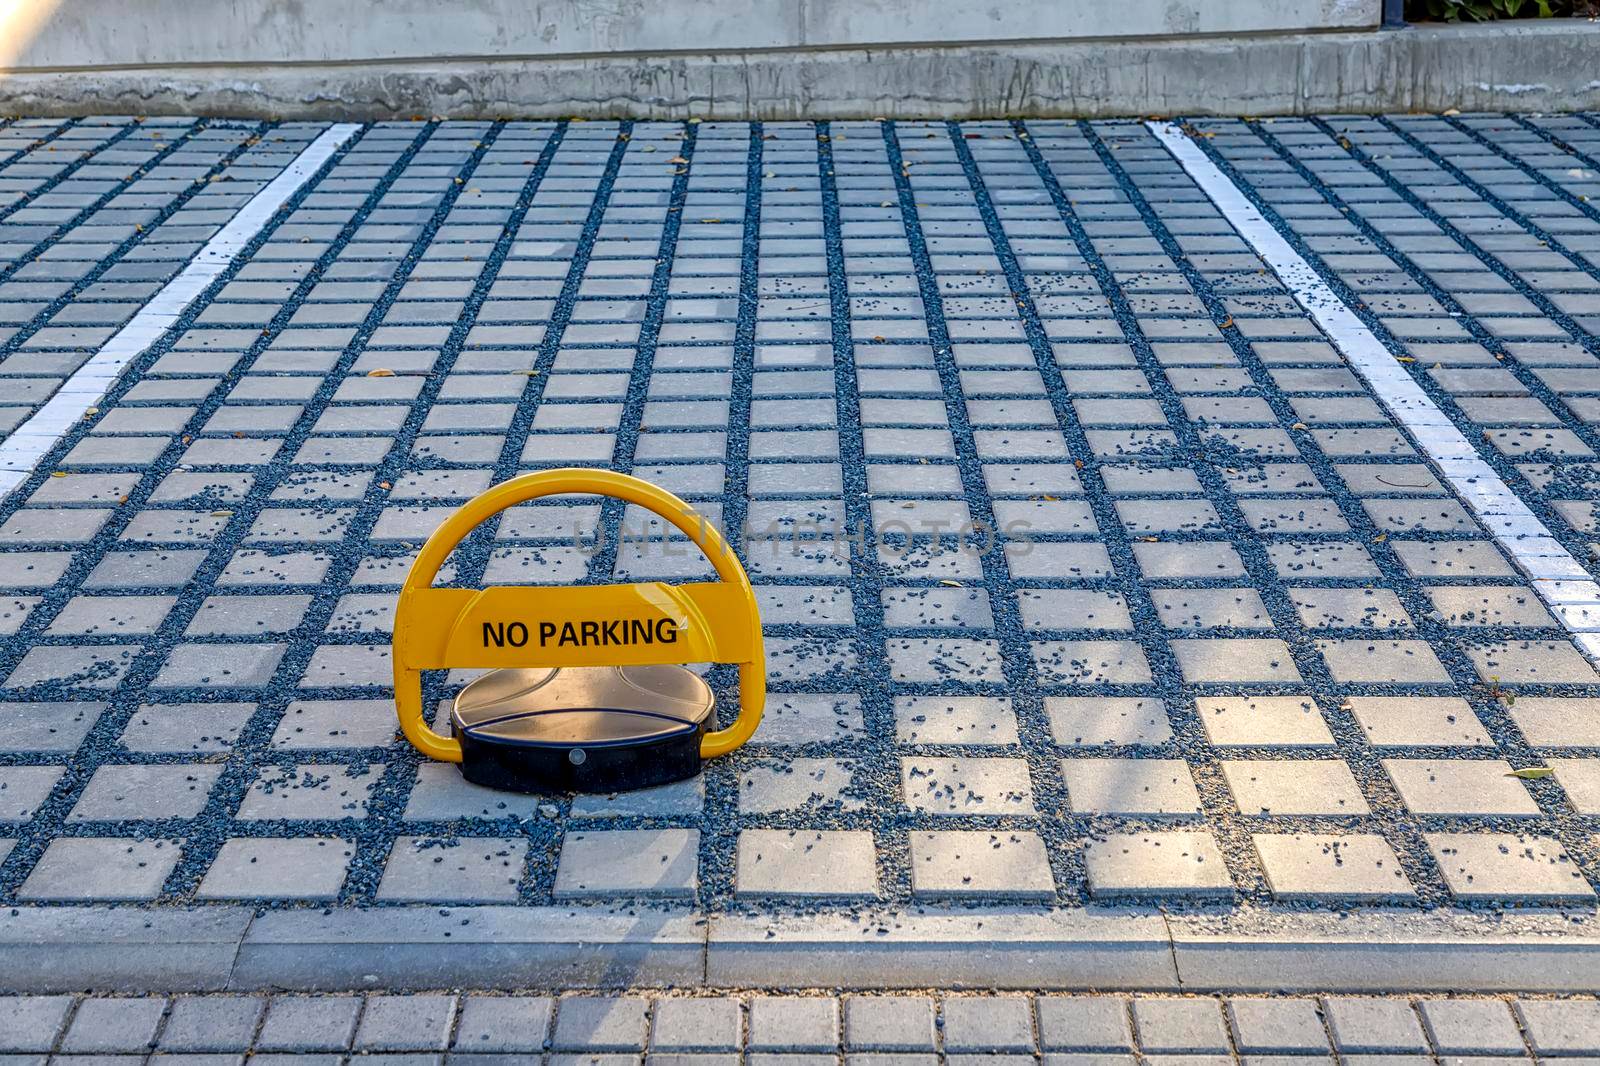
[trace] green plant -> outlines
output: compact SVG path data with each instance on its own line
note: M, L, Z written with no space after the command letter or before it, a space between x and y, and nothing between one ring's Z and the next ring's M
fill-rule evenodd
M1593 17L1600 12L1600 5L1594 0L1407 0L1406 18L1411 21L1475 22L1513 18Z

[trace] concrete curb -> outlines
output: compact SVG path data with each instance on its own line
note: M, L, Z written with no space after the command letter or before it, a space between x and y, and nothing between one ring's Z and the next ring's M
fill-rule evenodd
M8 991L34 990L60 992L77 990L138 991L161 989L214 990L223 988L252 923L252 912L243 908L221 908L153 910L97 907L17 908L0 914L0 987Z
M311 989L473 986L487 981L490 987L542 987L674 986L703 984L705 922L688 911L488 907L432 908L354 911L280 911L257 918L241 942L237 962L227 977L227 987L238 989Z
M1462 110L1568 110L1600 107L1600 23L1575 19L1376 31L1132 40L1087 40L989 45L792 50L546 59L512 56L388 62L19 70L0 75L0 110L45 115L97 113L182 114L380 120L426 115L460 118L592 116L596 117L769 119L1034 117L1175 114L1273 115L1318 112L1388 112Z
M1111 910L1098 911L905 913L776 918L721 916L712 919L708 939L706 980L711 986L746 987L782 974L784 981L810 987L1089 988L1176 989L1179 985L1165 921L1158 914Z
M1170 918L1173 954L1182 991L1377 991L1568 992L1591 991L1600 986L1600 932L1592 913L1566 919L1546 915L1372 912L1346 915L1304 915L1288 921L1280 917L1245 916L1216 919L1183 916Z
M1591 992L1600 987L1600 913L1589 911L1516 913L1373 911L1339 915L1167 915L1143 909L919 911L817 916L706 916L678 908L523 908L484 906L252 912L238 907L179 909L37 907L0 914L0 992L402 989L571 987L903 988L1168 991L1172 992Z

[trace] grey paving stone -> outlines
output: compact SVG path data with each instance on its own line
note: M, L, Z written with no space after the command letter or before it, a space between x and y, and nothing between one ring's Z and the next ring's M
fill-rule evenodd
M113 597L79 596L68 602L57 615L46 631L55 634L79 634L101 636L141 636L155 633L177 598L168 596L123 596Z
M1467 702L1457 697L1408 696L1404 697L1354 696L1348 699L1352 715L1368 742L1378 747L1441 746L1485 747L1492 745L1492 741Z
M897 628L940 627L991 628L993 620L987 593L983 589L914 588L885 590L883 594L885 625Z
M387 701L347 700L295 700L285 710L272 739L272 747L285 750L308 749L340 749L387 746L393 739L397 729L392 708Z
M163 754L227 752L258 708L252 702L210 703L143 704L134 711L122 733L121 743L131 751Z
M1600 730L1591 716L1596 708L1600 708L1600 702L1581 698L1558 697L1519 696L1508 712L1528 741L1538 746L1557 747L1579 746L1583 747L1600 745Z
M1339 683L1448 683L1450 676L1426 642L1415 640L1345 639L1325 639L1316 641L1316 646L1325 661L1334 680Z
M1135 760L1131 759L1069 758L1063 761L1062 770L1073 811L1098 814L1131 814L1177 818L1200 814L1200 800L1187 764L1180 760L1160 759Z
M1370 809L1346 763L1329 759L1296 759L1292 760L1226 760L1221 763L1222 773L1242 814L1249 815L1365 815Z
M1319 748L1334 746L1333 738L1315 700L1291 696L1199 697L1195 702L1196 711L1211 743L1221 746Z
M1527 1034L1529 1045L1537 1056L1557 1056L1600 1055L1600 1002L1585 1000L1544 1000L1518 999L1515 1003L1515 1010Z
M685 999L659 997L655 1000L649 1040L650 1053L738 1051L742 1041L742 1022L740 1004L736 999L724 997Z
M398 994L368 995L352 1045L362 1051L398 1051L405 1052L443 1050L449 1045L458 999L453 995L431 994L402 995Z
M19 702L8 704L7 713L0 721L0 750L15 752L62 753L74 751L93 727L106 705L98 702Z
M1044 681L1072 685L1107 684L1148 684L1152 680L1148 662L1140 646L1134 641L1052 640L1032 642L1034 657Z
M1274 999L1230 998L1227 1002L1227 1011L1237 1049L1241 1055L1302 1055L1326 1053L1330 1050L1328 1035L1315 1001L1303 999Z
M47 766L0 767L0 823L19 823L31 820L37 811L48 799L63 773L63 768Z
M714 1052L650 1052L644 1059L646 1066L738 1066L741 1057L736 1053L732 1052L718 1053Z
M1026 763L1019 759L999 758L906 758L902 761L902 785L907 803L912 809L935 815L1008 814L1029 815L1035 813Z
M946 1054L962 1052L979 1052L987 1054L1016 1053L1031 1057L1035 1046L1031 1003L1023 996L983 995L966 997L945 997L942 1003L943 1044Z
M496 791L467 782L456 767L441 763L426 763L418 767L417 780L408 797L403 818L409 821L451 821L464 818L477 818L491 820L506 818L537 818L540 804L546 801L537 796Z
M1389 843L1376 834L1352 833L1258 833L1251 838L1275 899L1395 899L1412 897L1416 892Z
M627 895L671 897L692 896L697 884L699 832L693 829L575 831L564 836L554 890L556 898Z
M1232 1050L1220 1005L1210 998L1190 1000L1135 998L1133 1002L1133 1016L1141 1048L1149 1055L1180 1055L1227 1054Z
M198 896L209 899L295 898L304 899L331 899L337 895L344 882L347 866L354 852L350 844L339 838L234 838L224 842L199 886Z
M1559 683L1594 684L1599 675L1569 641L1506 640L1471 646L1466 649L1481 679L1493 684L1536 684Z
M912 889L916 896L939 897L1051 899L1055 896L1055 885L1044 843L1036 834L1024 831L960 831L913 832L910 839Z
M526 841L496 838L458 837L448 839L405 836L396 839L378 888L379 899L429 902L481 903L510 902L517 900L517 887L522 879L527 845Z
M48 1052L53 1049L73 1005L72 997L63 995L51 996L0 996L0 1053Z
M221 687L254 687L266 685L271 679L285 651L284 646L276 644L251 645L239 644L222 645L186 644L175 648L158 674L154 684L158 688Z
M930 998L917 996L849 996L844 1001L844 1039L846 1050L853 1052L894 1052L931 1051L935 1048L935 1004Z
M18 890L19 899L46 901L100 901L154 899L181 855L178 842L165 840L133 840L106 838L72 838L54 840Z
M1296 682L1302 679L1286 643L1276 639L1234 638L1218 638L1209 640L1191 639L1173 640L1171 646L1185 681L1192 683L1283 682Z
M900 683L923 683L946 682L956 679L977 683L1001 681L1001 658L998 643L993 641L954 638L916 639L889 639L887 646L892 676Z
M1398 1054L1427 1054L1429 1048L1415 1009L1407 1001L1372 997L1327 997L1322 1001L1336 1048L1345 1055Z
M1447 999L1423 999L1418 1001L1418 1008L1430 1040L1441 1055L1526 1055L1527 1047L1508 1004L1499 1000Z
M1556 778L1574 809L1583 814L1600 813L1600 760L1590 759L1551 759L1546 762L1554 769Z
M741 810L752 813L764 813L815 808L837 804L847 809L858 807L861 801L848 794L855 770L855 764L849 760L801 757L777 762L768 762L751 766L743 774L739 783L739 805Z
M840 1042L840 1016L839 999L829 996L778 996L756 995L748 1000L747 1056L759 1052L802 1052L833 1053Z
M1017 743L1016 717L1009 700L977 697L896 697L897 738L904 744L1004 745Z
M876 896L878 889L875 846L871 832L855 830L747 829L740 831L736 854L735 890L738 895L751 897Z
M1502 760L1411 760L1389 759L1382 763L1409 810L1419 814L1460 815L1536 816L1540 811L1521 780L1510 776L1511 766Z
M1233 894L1233 885L1220 849L1209 833L1184 831L1109 834L1104 839L1091 840L1085 851L1090 893L1097 898L1149 895L1197 897L1225 897Z
M1091 630L1113 632L1131 631L1133 627L1125 601L1120 595L1096 590L1062 589L1019 590L1017 599L1025 628L1031 631L1072 630ZM1159 611L1165 604L1158 604Z
M350 1046L363 1005L361 997L353 995L278 996L272 997L255 1046L258 1052L295 1052L342 1051Z
M1224 542L1206 542L1193 541L1180 543L1155 543L1139 542L1134 545L1134 552L1140 568L1146 578L1151 580L1243 578L1245 571L1242 561L1232 546Z
M1134 1045L1129 1024L1128 1000L1118 996L1041 996L1036 999L1036 1007L1040 1045L1045 1052L1105 1052L1130 1051Z
M1049 718L1051 732L1057 744L1070 747L1092 747L1122 745L1160 745L1171 737L1171 726L1161 700L1132 697L1076 697L1050 696L1045 698L1045 711Z
M1591 899L1595 894L1558 841L1534 834L1488 833L1429 833L1425 838L1453 895L1462 900L1493 898L1552 899Z
M569 996L557 1001L556 1022L551 1046L554 1050L596 1052L621 1051L641 1051L646 1047L648 1001L640 997L584 996Z
M178 765L165 766L101 766L94 774L69 815L69 822L89 822L196 817L203 809L223 768L213 765Z
M125 675L139 649L132 645L99 645L95 646L39 645L27 652L5 682L10 688L25 688L37 685L62 685L97 690L114 689Z
M462 998L452 1047L454 1054L472 1053L477 1054L539 1053L547 1044L554 1003L550 997L469 995Z
M839 1061L838 1053L804 1053L748 1051L745 1055L746 1066L835 1066Z
M244 1052L249 1050L256 1035L256 1029L266 1006L265 999L257 996L180 996L173 1001L171 1011L161 1034L159 1050L164 1053Z
M1311 628L1361 627L1383 629L1409 628L1414 621L1395 593L1386 589L1343 589L1297 588L1289 591L1301 621Z
M696 777L689 780L628 792L605 795L591 794L574 796L571 811L573 817L605 818L690 816L699 814L704 805L704 780Z
M156 1033L168 1005L164 996L131 998L87 998L80 1003L58 1048L64 1054L90 1054L101 1053L144 1054L155 1045Z
M9 587L36 589L50 587L64 574L72 559L71 552L47 551L14 551L0 556L0 582Z

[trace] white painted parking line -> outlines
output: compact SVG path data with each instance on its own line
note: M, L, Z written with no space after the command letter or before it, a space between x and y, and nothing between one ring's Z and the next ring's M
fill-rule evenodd
M1600 586L1474 449L1468 440L1360 319L1196 144L1175 123L1150 121L1147 126L1312 317L1456 493L1513 560L1590 659L1600 664Z
M219 232L135 316L64 382L52 397L0 444L0 500L15 490L68 431L104 396L128 366L175 326L183 313L231 264L273 216L360 128L359 124L333 124L299 154L282 172L247 202Z

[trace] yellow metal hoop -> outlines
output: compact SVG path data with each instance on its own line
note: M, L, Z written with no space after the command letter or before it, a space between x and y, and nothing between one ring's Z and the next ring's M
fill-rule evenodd
M422 670L462 667L517 667L708 662L739 664L740 712L731 726L702 736L699 755L706 759L732 751L748 741L762 718L766 693L764 650L758 607L745 570L720 533L688 504L661 488L628 474L581 468L563 468L522 475L490 488L458 509L426 540L401 589L394 626L393 655L395 700L400 726L408 741L430 759L461 762L461 743L428 727L420 688ZM447 555L476 527L508 507L560 493L615 497L645 508L674 525L701 549L722 581L674 586L659 582L625 585L550 587L496 586L478 590L431 587ZM584 612L645 627L672 640L593 645L561 639Z

